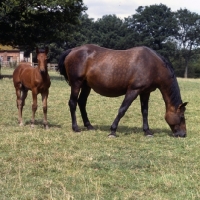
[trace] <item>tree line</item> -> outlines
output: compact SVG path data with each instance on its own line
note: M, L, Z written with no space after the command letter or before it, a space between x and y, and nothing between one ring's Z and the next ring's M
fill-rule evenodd
M150 47L171 61L174 67L177 76L184 77L200 77L200 16L196 13L192 12L187 9L180 9L172 13L170 8L163 4L146 6L140 6L134 11L132 16L122 19L114 15L106 15L96 20L90 18L87 14L87 7L82 0L54 0L50 1L36 0L4 0L0 2L0 44L7 45L16 46L28 53L34 50L36 46L44 46L48 45L50 47L49 62L57 62L62 52L66 49L88 43L93 43L107 48L116 49L126 49L143 45Z

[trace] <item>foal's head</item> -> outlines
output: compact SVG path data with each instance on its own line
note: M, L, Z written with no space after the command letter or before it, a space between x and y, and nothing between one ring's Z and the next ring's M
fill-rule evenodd
M45 50L39 50L37 46L36 51L37 57L38 67L41 73L44 73L47 69L47 59L48 49L49 51L48 47L45 47Z
M187 102L185 103L180 104L176 111L174 112L167 112L165 116L165 118L171 129L175 137L186 137L186 125L185 120L184 113L186 109L185 107L187 104Z

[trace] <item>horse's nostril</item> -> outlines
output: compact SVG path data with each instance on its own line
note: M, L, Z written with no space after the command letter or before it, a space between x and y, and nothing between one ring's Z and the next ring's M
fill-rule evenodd
M42 75L45 71L46 70L40 70L40 72Z
M185 138L186 137L186 133L184 133L178 132L180 133L176 133L175 132L174 137L181 137Z

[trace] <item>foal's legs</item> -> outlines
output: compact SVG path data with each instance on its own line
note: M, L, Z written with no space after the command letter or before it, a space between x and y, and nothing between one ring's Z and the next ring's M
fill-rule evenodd
M116 137L116 132L118 125L118 124L120 120L124 115L127 110L131 104L137 97L139 93L139 90L128 90L126 94L121 106L120 106L117 117L115 119L110 129L111 129L111 133L108 135L111 137Z
M143 120L143 130L145 135L147 136L151 136L154 134L149 130L148 119L148 103L150 95L150 93L142 93L144 94L140 94L141 109Z
M47 117L47 100L49 91L47 89L47 91L42 93L42 98L43 110L44 118L43 122L44 128L48 129L49 127L48 128Z
M78 99L78 103L80 110L83 121L85 128L86 126L88 130L93 130L94 128L91 124L88 118L86 110L86 105L88 96L91 90L91 88L85 83L82 87L81 92Z
M16 89L17 102L18 114L18 120L21 127L23 125L22 114L23 107L25 104L25 100L27 96L28 91L26 90Z
M80 85L78 83L75 85L71 85L71 92L70 99L68 103L68 104L70 108L71 117L72 121L72 127L73 131L78 132L80 132L80 130L77 124L76 116L75 111L76 113L77 101L80 90Z
M32 109L32 114L31 127L33 128L34 127L35 119L35 113L37 109L37 89L33 88L35 89L32 89L32 96L33 100Z

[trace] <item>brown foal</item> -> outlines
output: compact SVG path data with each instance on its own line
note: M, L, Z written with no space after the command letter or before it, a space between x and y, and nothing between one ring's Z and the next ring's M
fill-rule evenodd
M42 99L44 118L43 122L44 128L48 129L47 116L47 98L48 98L50 83L51 85L50 78L48 72L47 65L47 61L48 47L46 47L45 50L40 50L36 47L36 52L37 56L38 66L34 68L30 64L23 62L25 63L20 63L18 67L14 70L13 75L13 80L14 86L16 90L17 101L18 115L18 120L20 125L23 125L22 114L23 107L25 104L25 100L27 96L28 90L32 91L33 104L32 105L32 114L31 127L34 127L35 117L35 113L37 109L37 96L40 92L41 93Z

